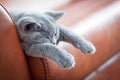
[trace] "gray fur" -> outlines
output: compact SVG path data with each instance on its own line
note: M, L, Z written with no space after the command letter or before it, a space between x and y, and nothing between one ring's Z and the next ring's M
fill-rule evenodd
M95 48L92 43L89 42L73 33L64 27L57 23L55 21L60 18L63 14L62 12L52 11L45 12L37 14L36 13L22 12L15 11L11 11L9 12L16 26L17 31L22 45L23 50L25 51L26 55L36 57L48 58L53 60L61 67L66 68L70 68L74 67L75 63L74 58L71 54L62 49L59 48L55 45L60 41L64 41L68 42L72 44L77 48L81 50L82 52L87 53L93 53L95 52Z

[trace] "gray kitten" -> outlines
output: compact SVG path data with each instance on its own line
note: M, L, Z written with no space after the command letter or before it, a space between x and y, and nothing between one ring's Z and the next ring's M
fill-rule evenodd
M60 41L65 41L71 43L75 47L81 50L82 52L87 53L93 53L95 52L95 48L92 43L89 42L73 33L61 25L55 22L57 20L63 15L63 12L51 11L44 12L39 14L35 13L24 12L10 11L10 14L13 19L14 22L16 26L17 30L22 46L23 50L25 51L26 55L36 57L48 58L56 62L60 67L65 68L70 68L74 67L75 63L74 58L71 54L62 49L59 48L55 45Z

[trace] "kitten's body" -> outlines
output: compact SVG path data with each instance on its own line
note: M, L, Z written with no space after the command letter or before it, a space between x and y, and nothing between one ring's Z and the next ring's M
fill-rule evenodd
M93 53L95 52L95 48L94 47L91 43L87 41L82 38L79 37L73 33L68 30L64 27L59 24L58 25L55 21L60 18L63 14L64 13L51 11L38 14L22 12L10 11L10 15L11 15L16 26L18 33L23 49L27 55L37 57L45 57L53 60L60 66L64 68L70 68L74 67L75 62L74 61L74 57L70 54L66 52L66 51L59 48L55 45L60 41L64 41L68 42L72 44L77 48L81 50L82 52L87 53Z

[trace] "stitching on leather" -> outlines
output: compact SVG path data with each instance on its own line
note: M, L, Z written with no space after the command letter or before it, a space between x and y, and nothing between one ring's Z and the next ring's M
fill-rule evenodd
M48 61L47 59L42 59L44 66L45 76L45 80L52 80L52 78L50 74L50 70L49 66Z
M43 80L46 80L46 72L45 65L43 59L44 58L40 58L41 62L42 60L44 72L43 74L44 74Z

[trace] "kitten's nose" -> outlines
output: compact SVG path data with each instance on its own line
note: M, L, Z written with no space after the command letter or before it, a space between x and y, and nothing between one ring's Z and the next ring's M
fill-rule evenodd
M51 43L54 44L56 44L56 39L52 38L54 39L51 39Z
M56 44L54 41L53 44Z
M57 43L55 41L51 41L51 43L55 45Z

